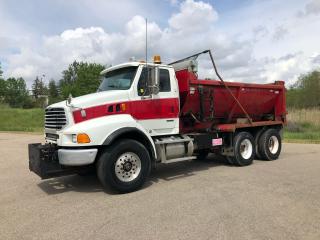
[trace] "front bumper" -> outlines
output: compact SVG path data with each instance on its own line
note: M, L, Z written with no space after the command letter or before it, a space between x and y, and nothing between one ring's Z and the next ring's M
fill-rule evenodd
M91 165L94 161L97 153L97 149L58 149L56 145L51 144L47 144L43 145L38 143L28 145L29 153L29 167L30 171L34 172L43 179L62 176L82 172Z
M59 163L63 165L72 166L79 166L91 164L93 163L97 154L98 150L99 149L75 149L77 150L71 149L59 149L58 152Z

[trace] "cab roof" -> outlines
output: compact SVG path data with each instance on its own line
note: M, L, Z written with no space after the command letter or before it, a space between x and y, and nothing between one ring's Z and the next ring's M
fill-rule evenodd
M139 62L135 61L133 62L128 62L120 64L107 68L100 72L100 75L103 75L108 72L118 69L126 67L135 66L145 65L147 64L143 62ZM164 64L147 63L148 66L156 66L163 67L172 68L172 66Z

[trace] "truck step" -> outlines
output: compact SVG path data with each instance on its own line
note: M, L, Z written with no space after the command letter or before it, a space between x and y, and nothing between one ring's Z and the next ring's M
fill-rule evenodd
M155 143L156 145L165 144L179 143L188 142L189 142L193 139L189 138L183 138L179 139L173 139L159 140L157 139Z
M176 158L172 159L163 161L162 163L167 164L172 163L179 162L183 161L196 159L196 158L195 156L192 156L188 157Z

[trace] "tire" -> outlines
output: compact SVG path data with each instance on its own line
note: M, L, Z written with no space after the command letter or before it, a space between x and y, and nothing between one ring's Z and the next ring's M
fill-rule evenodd
M262 159L262 157L259 150L259 140L262 134L264 133L265 129L260 129L262 130L257 131L254 136L255 144L255 155L256 159Z
M139 189L145 182L151 170L151 160L148 152L144 145L137 141L129 139L123 139L106 148L98 160L97 165L97 174L100 181L105 188L111 187L112 189L117 191L121 193L125 193L132 192Z
M282 145L282 143L280 135L278 130L276 129L268 129L263 133L259 139L259 141L258 148L261 155L261 159L271 161L269 160L274 160L278 159L279 156L281 151Z
M255 145L253 136L250 133L246 132L241 132L236 135L236 137L235 135L233 148L234 152L234 157L229 157L229 161L236 165L241 166L246 166L252 164L255 154Z

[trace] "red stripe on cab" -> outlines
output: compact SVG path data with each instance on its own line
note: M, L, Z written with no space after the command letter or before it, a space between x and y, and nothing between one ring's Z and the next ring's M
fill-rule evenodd
M73 113L74 122L79 123L88 120L100 117L117 114L130 114L134 118L138 120L156 119L167 118L177 118L179 114L179 98L160 98L158 99L150 99L133 101L114 103L105 104L97 106L86 108L82 110L75 110ZM84 110L86 114L80 114ZM126 106L122 106L123 103Z

